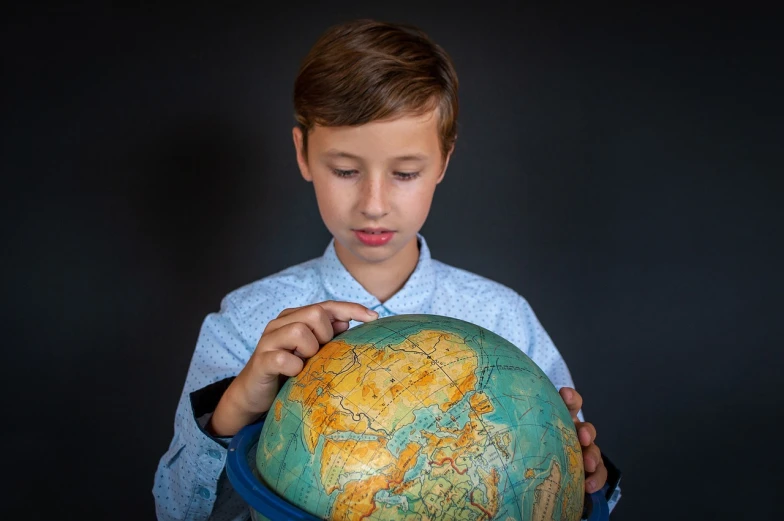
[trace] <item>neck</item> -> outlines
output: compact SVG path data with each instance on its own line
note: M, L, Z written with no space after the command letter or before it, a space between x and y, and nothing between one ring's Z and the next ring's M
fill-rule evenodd
M415 269L419 258L419 250L417 238L415 236L412 241L403 248L393 257L377 263L364 262L342 247L336 240L335 247L338 258L347 270L365 289L382 303L386 301L401 289Z

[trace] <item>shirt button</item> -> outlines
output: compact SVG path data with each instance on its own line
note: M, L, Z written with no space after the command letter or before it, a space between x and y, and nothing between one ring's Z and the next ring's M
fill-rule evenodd
M204 498L208 500L210 496L210 492L204 487L200 487L198 491L198 494Z
M221 454L216 450L212 449L208 451L208 455L214 459L218 460L221 459Z

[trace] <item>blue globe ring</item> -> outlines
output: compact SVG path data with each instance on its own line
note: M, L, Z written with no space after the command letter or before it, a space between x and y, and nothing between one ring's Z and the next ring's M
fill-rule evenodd
M322 521L322 520L289 503L267 487L254 475L253 470L248 462L250 449L258 442L264 422L263 416L260 420L243 428L238 434L233 437L229 445L226 467L227 476L233 487L250 507L263 515L271 521ZM609 519L609 508L605 497L607 486L602 489L588 496L590 514L586 521L605 521Z

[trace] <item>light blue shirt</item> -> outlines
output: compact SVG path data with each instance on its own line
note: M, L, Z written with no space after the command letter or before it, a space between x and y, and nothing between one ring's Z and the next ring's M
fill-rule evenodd
M215 440L204 433L203 427L210 415L195 418L190 398L191 393L213 383L237 375L247 362L255 348L266 325L283 310L329 300L356 302L378 312L380 317L399 314L419 313L436 314L465 320L495 332L523 350L548 376L556 388L575 387L565 362L525 299L513 290L491 280L432 259L425 239L420 234L420 256L415 270L401 290L383 303L362 287L343 266L336 254L332 239L323 256L289 268L235 290L223 298L219 312L209 314L204 320L176 412L173 438L157 469L153 491L159 520L239 520L249 518L249 508L232 488L224 472L227 440Z

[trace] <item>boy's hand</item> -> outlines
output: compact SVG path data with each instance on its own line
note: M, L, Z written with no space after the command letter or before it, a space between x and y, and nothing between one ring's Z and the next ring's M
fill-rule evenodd
M562 387L559 392L568 408L576 427L578 438L582 448L585 472L585 489L589 494L600 490L607 481L607 470L602 459L600 449L594 442L596 435L596 428L590 422L581 422L577 416L582 406L582 397L574 388Z
M285 309L267 325L249 361L223 394L206 428L213 435L223 437L233 436L242 428L256 420L263 413L269 410L277 394L281 376L294 377L303 369L306 359L314 355L322 345L330 341L335 335L347 330L351 320L367 322L377 319L379 314L359 304L347 302L327 301L298 308Z

